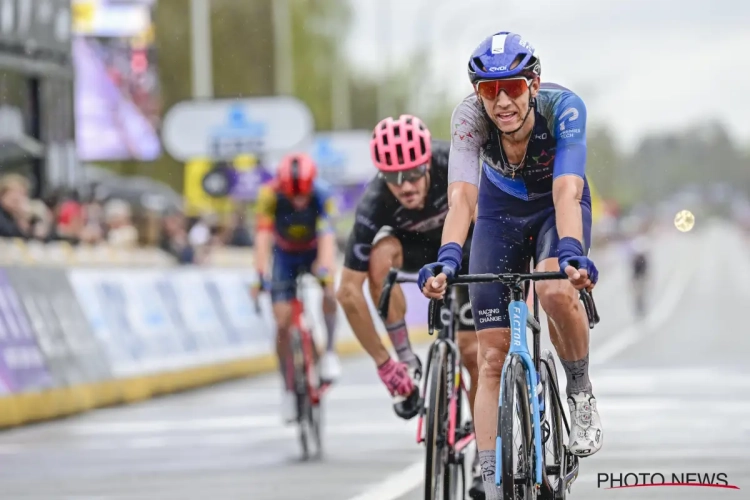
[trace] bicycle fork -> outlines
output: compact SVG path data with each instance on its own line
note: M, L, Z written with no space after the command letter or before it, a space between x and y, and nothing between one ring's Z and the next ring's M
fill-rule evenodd
M534 485L537 490L541 489L542 479L542 438L540 416L540 406L538 390L538 375L532 359L528 351L528 345L526 335L526 329L528 314L528 308L525 302L519 300L510 302L508 309L511 320L511 345L501 372L499 397L498 402L498 415L496 445L496 463L495 484L499 487L502 483L502 436L500 415L503 410L503 399L504 381L507 375L507 370L513 355L517 355L522 360L526 375L527 393L530 397L535 460ZM510 407L507 411L514 411Z

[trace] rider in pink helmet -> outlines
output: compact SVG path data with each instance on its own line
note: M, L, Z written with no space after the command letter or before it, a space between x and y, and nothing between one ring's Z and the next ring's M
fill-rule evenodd
M421 409L419 383L422 378L422 363L411 344L405 315L407 308L406 297L398 284L394 285L387 317L382 318L393 352L389 350L381 338L368 306L368 291L370 303L379 304L384 281L392 267L407 273L417 272L427 262L436 259L441 245L442 230L449 207L448 197L450 141L434 139L423 121L411 115L402 115L397 118L385 118L374 127L370 143L371 159L380 174L369 182L361 199L357 205L353 225L346 245L344 263L337 292L337 298L356 337L373 361L380 379L390 393L395 414L404 419L413 418ZM470 301L465 287L458 287L455 296L459 314L456 339L464 367L470 374L469 408L473 408L478 384L478 344ZM478 459L475 459L472 490L481 491L482 483ZM463 268L468 270L470 243L464 246ZM473 222L467 229L467 235L473 235Z

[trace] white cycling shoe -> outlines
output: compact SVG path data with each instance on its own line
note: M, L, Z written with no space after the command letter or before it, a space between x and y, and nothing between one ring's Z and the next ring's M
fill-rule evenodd
M603 442L603 431L600 417L597 410L595 397L591 394L585 393L577 393L568 397L568 401L571 418L571 429L569 439L569 448L570 452L579 457L586 457L594 454L601 449Z
M320 376L322 380L329 382L334 382L340 377L342 369L339 359L336 353L331 351L326 351L320 359Z

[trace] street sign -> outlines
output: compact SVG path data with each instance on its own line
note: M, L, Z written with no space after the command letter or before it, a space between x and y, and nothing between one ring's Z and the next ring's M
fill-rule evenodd
M213 160L230 159L243 154L261 156L266 154L292 150L305 144L313 134L314 128L312 113L303 102L293 97L280 96L259 98L182 101L167 111L162 128L162 138L165 149L172 157L180 161L189 161L195 158L209 158Z

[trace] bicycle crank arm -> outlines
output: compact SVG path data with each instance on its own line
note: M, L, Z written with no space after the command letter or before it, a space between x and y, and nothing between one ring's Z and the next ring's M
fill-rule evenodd
M566 451L566 461L568 473L562 478L562 486L561 490L567 489L569 494L571 488L573 484L577 478L579 473L579 458Z

